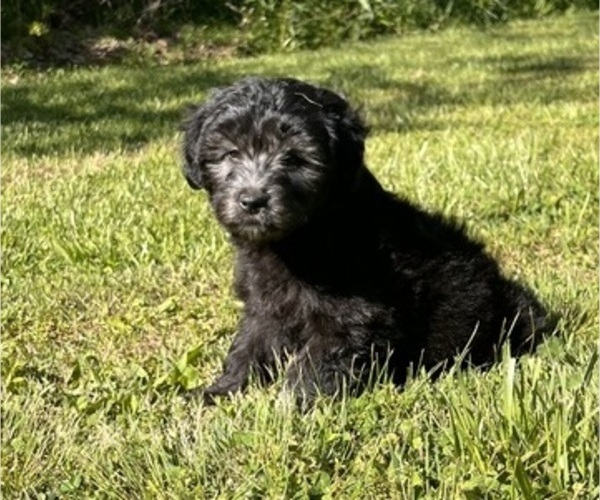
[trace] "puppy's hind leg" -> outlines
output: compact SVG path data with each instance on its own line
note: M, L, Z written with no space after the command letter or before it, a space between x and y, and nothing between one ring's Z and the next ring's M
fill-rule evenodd
M362 370L355 351L345 342L332 339L312 339L297 355L289 365L285 377L284 394L292 394L301 406L310 405L317 395L340 396L345 389L353 390L361 388Z

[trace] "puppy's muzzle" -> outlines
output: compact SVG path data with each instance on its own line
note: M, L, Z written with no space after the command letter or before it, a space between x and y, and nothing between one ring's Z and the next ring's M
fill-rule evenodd
M250 214L255 214L268 207L270 198L269 195L260 189L246 188L237 195L237 201L240 207L246 212Z

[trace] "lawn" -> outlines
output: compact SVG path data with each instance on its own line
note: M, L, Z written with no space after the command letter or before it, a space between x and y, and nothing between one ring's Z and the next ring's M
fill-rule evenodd
M43 71L4 67L2 79L2 493L5 498L490 498L595 498L600 495L598 429L598 14L582 13L541 21L519 22L485 31L458 28L310 52L183 64L136 63ZM303 413L278 402L278 384L267 390L256 388L210 409L181 395L185 389L208 383L217 372L236 327L239 308L231 289L232 254L226 238L211 216L205 196L189 190L180 173L178 125L186 105L200 101L210 88L249 74L296 76L340 90L359 106L371 127L366 160L384 186L426 207L459 217L501 262L506 273L528 282L561 318L561 331L534 354L515 361L507 351L490 372L452 371L434 384L421 372L400 391L383 382L358 398L336 401L320 398L313 409Z

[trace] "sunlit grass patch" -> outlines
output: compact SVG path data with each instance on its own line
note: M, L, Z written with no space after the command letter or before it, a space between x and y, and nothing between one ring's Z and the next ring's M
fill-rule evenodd
M15 70L9 83L3 82L2 251L2 490L6 497L119 498L308 497L363 498L366 491L375 498L593 498L598 496L598 389L596 352L598 312L598 118L597 21L590 14L536 22L522 22L485 32L459 29L310 52L217 62L211 66L176 64L164 67L112 66L38 72ZM247 74L292 75L334 87L359 105L372 128L367 145L367 163L386 187L426 207L459 217L499 260L507 273L533 284L544 301L562 316L561 334L515 365L507 352L491 371L451 373L433 384L421 373L401 391L382 383L361 396L336 402L321 398L313 410L303 413L280 403L277 388L256 388L213 409L183 398L184 389L207 383L218 369L237 324L238 306L231 290L232 253L226 238L211 216L205 197L188 190L180 174L178 125L186 105L201 99L211 88Z

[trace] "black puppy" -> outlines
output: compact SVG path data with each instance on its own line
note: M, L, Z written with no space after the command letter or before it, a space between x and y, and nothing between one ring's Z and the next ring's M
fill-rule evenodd
M184 125L184 174L191 187L206 190L217 218L229 233L237 251L235 287L246 308L220 377L203 392L206 400L243 389L252 373L267 382L282 359L287 361L286 383L298 396L311 398L317 391L333 395L344 385L359 387L374 365L385 366L393 380L401 384L410 365L432 368L446 364L463 352L474 365L484 365L494 360L499 345L508 338L514 355L533 348L542 335L551 329L545 310L529 290L503 277L494 261L458 225L435 214L429 214L385 191L362 162L366 127L344 99L333 92L291 79L250 78L214 92L208 101L196 109Z

